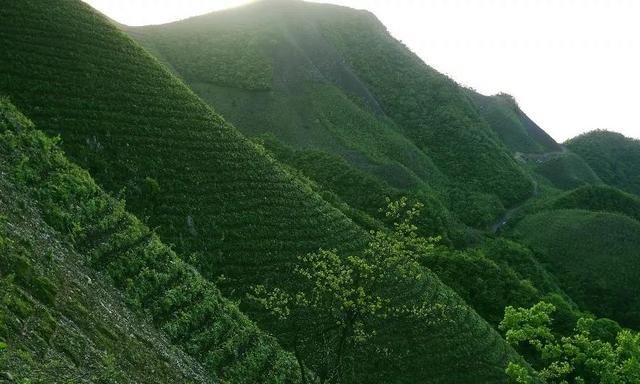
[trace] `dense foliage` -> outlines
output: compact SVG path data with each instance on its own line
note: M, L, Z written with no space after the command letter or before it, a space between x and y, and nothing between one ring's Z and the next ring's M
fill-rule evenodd
M82 257L68 251L77 262L109 276L115 286L120 289L129 308L150 318L156 328L163 331L167 338L201 363L207 371L209 378L231 383L252 383L258 381L278 383L299 381L293 358L282 350L274 339L264 334L240 312L236 305L224 299L216 287L183 261L148 228L125 210L123 201L111 197L102 191L86 172L66 160L56 141L46 137L5 101L0 101L0 162L8 180L42 215L47 224L57 231L58 241L73 247ZM2 278L11 283L10 274L15 274L15 283L28 288L34 299L25 296L12 307L19 315L11 318L14 332L22 317L30 319L33 327L54 327L56 321L46 312L31 315L35 311L34 298L46 306L53 306L59 282L40 275L30 265L43 262L36 258L37 248L21 254L18 247L14 252L2 253ZM137 351L138 343L122 331L98 328L98 344L119 352L116 346L128 346L120 354L131 353L116 366L104 368L114 369L128 363L139 370L139 380L152 382L155 376L145 377L144 366L156 363L144 361L145 355ZM91 296L91 289L82 288L82 276L72 276L65 288L71 317L86 316L84 328L96 325L81 301L72 301L80 290L86 296ZM64 346L70 350L70 360L94 357L99 363L111 361L115 356L92 351L92 356L84 356L80 346ZM48 341L57 346L49 330L37 351L46 351ZM169 380L171 376L163 368L158 374L162 381ZM3 337L11 344L18 335L5 333ZM50 265L55 254L44 255ZM0 244L12 251L12 242ZM63 336L60 341L75 342ZM110 312L102 316L121 316ZM100 300L99 295L86 300ZM138 361L127 361L134 356ZM44 324L37 322L42 316ZM19 354L15 359L24 360ZM148 371L153 373L153 364Z
M640 221L640 198L635 195L628 194L616 188L602 185L596 186L585 186L565 193L551 200L549 207L556 209L581 209L593 211L610 212L623 214Z
M420 211L420 216L415 219L421 235L426 237L433 236L444 237L444 241L448 244L453 242L459 244L464 242L461 225L457 223L437 197L437 192L428 189L416 192L404 192L371 175L352 166L339 156L313 149L297 150L282 143L271 136L264 136L256 140L268 149L271 154L281 162L286 164L293 168L292 172L298 171L321 187L320 195L329 201L327 194L335 193L351 208L362 212L380 222L388 225L392 224L381 208L386 205L386 199L398 200L402 197L410 197L410 204L420 202L425 208ZM366 228L374 229L366 218L346 212L344 212Z
M580 187L584 185L597 184L601 183L601 180L591 167L579 156L574 153L568 152L561 155L555 156L545 159L533 159L533 168L535 172L541 175L555 187L560 189L567 190Z
M533 249L540 260L549 266L550 271L556 275L562 287L580 307L591 311L599 316L611 318L626 326L636 328L640 326L640 277L638 260L640 247L640 223L626 215L578 210L552 210L526 217L515 228L516 236Z
M464 357L469 347L477 348L477 341L469 339L454 352L449 349L461 339L464 328L452 329L451 319L467 316L467 321L475 322L473 314L467 311L465 303L454 295L447 295L438 277L423 265L423 259L432 257L443 250L436 250L437 238L421 238L413 221L419 216L420 203L409 207L406 198L389 203L386 215L395 222L391 231L383 230L374 231L366 248L361 254L340 256L334 251L323 250L300 257L300 262L293 272L299 282L295 286L278 284L256 286L249 296L278 319L297 356L301 372L315 371L322 383L409 382L431 381L465 383L477 382L479 376L490 382L504 382L505 378L491 368L496 358L523 362L508 350L502 350L502 358L493 347L481 355ZM446 355L453 354L465 361L463 372L457 370L444 372L448 368L433 366L441 353ZM391 336L389 325L403 329L404 335L411 335L411 343L431 349L429 359L417 357L422 348L413 347L408 349L403 341ZM367 368L370 363L386 365L385 372L372 371ZM492 329L485 328L484 332L491 342L498 342ZM478 292L479 296L487 297L485 292ZM428 347L424 344L426 339L431 341ZM466 372L473 372L475 376L469 376ZM488 280L487 285L496 283Z
M370 14L335 6L272 0L164 26L128 29L166 68L81 0L5 0L0 8L0 88L54 140L38 130L5 99L0 99L0 379L40 382L194 382L461 383L556 380L623 382L636 379L637 335L621 330L612 320L584 318L582 309L615 319L625 326L640 328L640 199L601 182L638 194L640 153L637 141L600 131L571 140L566 152L525 115L509 95L486 97L465 89L420 61ZM508 340L529 360L536 373L496 331L501 320ZM211 110L211 106L237 124L253 143ZM510 241L484 232L490 228L513 234ZM62 149L87 171L66 160ZM379 210L391 200L389 213ZM204 102L177 78L187 82Z
M358 354L370 359L373 352L383 353L388 362L404 352L394 350L392 345L372 345L383 321L390 318L409 318L415 321L437 324L446 320L447 309L439 304L413 300L412 293L425 271L417 260L423 255L432 253L436 239L424 239L416 235L417 227L411 222L419 213L418 206L405 210L406 203L406 199L390 204L386 215L402 220L395 223L393 232L377 231L361 255L345 257L338 256L335 252L322 250L300 257L301 264L293 270L302 277L299 291L287 291L280 288L269 289L258 285L251 296L281 321L289 321L295 343L296 354L301 357L299 362L302 372L306 372L306 365L319 374L320 383L339 383L357 380L357 376L348 379L357 372Z
M593 131L569 140L566 144L570 149L582 157L602 180L609 185L618 187L628 192L640 195L640 141L625 137L617 133L606 131Z
M532 185L522 170L467 97L466 91L449 79L425 65L388 34L379 23L364 13L340 7L290 1L286 2L263 2L166 25L126 29L132 36L159 56L205 100L247 135L272 134L280 140L299 149L311 148L340 156L356 169L382 180L389 185L406 193L435 191L438 199L466 224L481 228L488 226L510 206L530 195ZM257 62L273 62L270 93L247 90L242 81L235 82L235 75L226 79L205 81L201 78L226 71L217 60L211 60L206 68L198 65L189 66L184 57L197 56L207 57L222 48L233 46L235 33L249 35ZM537 140L551 146L554 142L522 113L517 121L507 121L504 130L528 129ZM236 49L226 53L242 58L247 44L241 42ZM200 71L200 78L188 74ZM367 190L360 190L359 195L369 194Z
M115 194L123 192L129 209L157 231L163 241L174 245L181 255L194 255L192 261L207 278L226 277L220 288L241 298L249 285L270 278L277 278L299 254L305 254L321 246L354 250L364 244L366 234L350 220L297 180L224 121L148 54L87 5L78 0L7 0L0 9L0 89L44 131L62 137L62 145L69 157L87 170L108 191Z
M528 197L532 189L531 183L489 126L477 113L462 88L451 80L426 65L403 45L389 35L384 26L371 14L342 12L330 21L324 20L320 24L323 32L347 59L361 79L366 82L383 109L415 144L429 154L441 170L453 179L461 180L474 190L493 194L500 197L504 205L512 205Z
M354 165L380 177L397 187L413 187L424 182L437 183L442 176L429 157L405 137L396 131L391 120L383 118L362 103L349 97L349 92L355 92L364 98L371 98L365 85L358 80L341 61L334 49L324 40L317 30L310 29L305 19L322 12L323 7L311 10L306 7L259 3L254 5L198 17L186 21L166 25L127 29L131 35L168 63L169 67L186 80L194 91L245 133L252 136L270 133L287 143L299 147L310 146L344 156ZM201 77L220 76L224 69L217 60L210 60L206 68L182 63L183 57L202 56L209 57L222 48L226 50L226 55L235 55L241 61L244 48L226 49L237 44L236 34L251 35L253 54L260 57L259 61L274 62L270 93L247 90L242 81L235 81L245 75L231 76L220 81L204 81ZM286 20L287 29L278 27L283 16ZM236 67L239 73L244 73L242 67ZM188 74L198 72L200 77Z
M518 384L527 384L541 381L545 383L574 383L578 384L591 383L628 384L640 382L640 334L627 330L621 330L617 324L608 320L585 317L579 319L574 332L567 336L559 336L552 332L552 315L556 307L543 301L530 308L518 308L508 307L500 327L505 333L506 338L509 343L532 355L530 360L538 371L531 375L529 369L517 363L510 363L506 371Z
M274 160L263 149L245 139L137 45L79 0L8 0L0 8L0 88L46 132L60 135L67 155L88 170L102 186L119 198L108 198L86 172L65 162L59 149L42 134L8 134L8 148L18 149L11 157L17 183L28 189L48 224L63 234L79 253L88 257L91 267L110 277L132 310L143 313L174 343L199 362L213 379L227 382L284 381L297 379L295 361L222 296L210 281L219 278L219 286L234 299L243 298L250 284L297 283L290 273L301 256L322 247L336 249L338 254L356 254L367 243L367 233ZM388 319L379 335L405 353L389 366L383 358L364 359L360 366L369 382L416 381L427 378L433 382L472 383L478 381L506 382L503 366L518 357L493 328L451 290L430 273L416 285L414 298L428 302L438 302L455 309L444 324L437 327L402 319ZM286 347L292 346L274 322L259 322L275 332ZM159 237L128 213L129 209L157 230ZM253 318L261 321L260 312L245 304ZM174 244L179 257L159 239Z
M76 252L68 245L60 242L61 236L44 222L30 199L6 177L0 177L0 382L39 383L71 382L76 383L133 383L184 382L207 383L202 367L170 344L159 330L154 329L148 320L128 309L120 295L103 276L96 274L85 265L86 257ZM2 154L0 164L5 165Z
M505 94L500 94L493 96L485 96L469 89L468 94L476 107L478 112L489 124L491 128L511 151L525 153L541 153L559 151L560 147L548 134L523 113L512 96Z

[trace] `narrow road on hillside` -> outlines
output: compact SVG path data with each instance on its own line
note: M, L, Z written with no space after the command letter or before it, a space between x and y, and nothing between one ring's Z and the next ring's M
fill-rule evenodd
M532 195L529 198L519 205L510 209L502 216L500 220L495 223L491 226L490 230L492 234L496 234L500 229L506 225L516 212L522 208L525 205L533 198L537 196L539 192L539 187L538 182L531 177L531 180L534 186Z
M539 184L531 175L530 178L534 186L532 194L530 197L519 205L510 209L495 223L490 228L490 233L495 234L510 221L514 214L528 203L532 199L538 196L539 192ZM516 158L522 159L526 161L534 161L540 163L548 161L566 155L568 151L566 147L562 146L560 151L555 151L539 154L516 154Z

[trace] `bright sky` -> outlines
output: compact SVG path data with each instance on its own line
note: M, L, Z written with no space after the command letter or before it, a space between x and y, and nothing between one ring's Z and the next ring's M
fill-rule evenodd
M407 45L427 63L464 85L474 88L483 94L508 93L514 95L527 114L558 141L563 141L580 133L599 128L617 131L640 139L640 1L632 0L311 0L315 2L328 2L372 11L389 29L392 34ZM84 0L116 21L129 25L159 24L247 3L251 0Z

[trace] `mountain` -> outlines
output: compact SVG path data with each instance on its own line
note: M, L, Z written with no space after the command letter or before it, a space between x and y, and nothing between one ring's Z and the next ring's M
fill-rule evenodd
M8 0L0 9L0 90L46 134L60 137L63 153L87 172L67 162L52 141L37 133L7 144L11 161L2 172L13 172L26 204L42 211L42 220L62 234L61 243L85 256L91 266L122 293L124 303L134 311L142 311L171 344L180 348L204 368L208 380L227 382L296 382L298 370L292 370L291 356L277 345L292 350L291 341L277 332L278 341L264 333L277 330L278 324L250 305L241 304L241 309L262 328L256 326L228 299L241 302L252 285L267 283L295 284L291 272L300 256L323 247L347 254L358 251L370 235L332 203L323 199L313 184L299 177L237 131L131 39L80 0ZM396 364L388 364L383 353L357 357L358 374L350 382L414 382L507 382L506 363L522 359L484 319L436 275L426 270L416 282L413 299L446 309L447 321L443 324L403 321L388 323L380 337L402 353ZM489 155L505 171L491 180L499 184L503 175L526 193L528 181L505 151ZM261 88L264 75L259 68L251 67L247 87ZM485 126L472 130L482 137L490 134ZM6 273L24 275L16 264ZM26 252L34 264L37 254ZM37 234L38 225L27 229ZM489 148L499 145L488 139ZM244 63L254 65L250 55Z
M0 232L0 339L7 349L0 351L0 371L6 372L19 382L113 382L136 383L179 382L207 383L216 380L232 383L263 382L299 382L300 378L292 357L281 349L275 340L261 331L240 312L236 305L223 298L217 288L184 262L149 229L124 209L124 204L101 190L86 172L67 160L54 139L48 138L6 100L0 99Z
M635 194L640 196L640 141L626 137L618 133L600 130L587 133L567 141L566 146L584 159L595 172L605 183Z
M532 183L504 143L479 112L465 90L450 79L429 67L402 44L390 36L383 25L370 13L342 7L293 1L262 1L243 7L214 13L164 25L126 29L132 36L169 67L200 96L248 136L270 135L299 150L315 149L340 156L353 167L383 181L392 187L405 192L424 192L436 198L470 226L482 227L493 221L504 209L530 197L533 188ZM526 130L540 142L539 151L553 146L554 142L521 115L518 121L508 121L518 126L502 129ZM455 202L464 200L466 208L479 213L470 215Z

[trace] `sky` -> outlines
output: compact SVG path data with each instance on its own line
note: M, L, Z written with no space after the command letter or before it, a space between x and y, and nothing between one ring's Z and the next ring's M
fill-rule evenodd
M523 110L559 142L594 129L609 129L640 140L640 1L636 0L309 0L315 2L332 3L371 11L387 26L391 34L405 44L428 64L466 86L488 95L505 92L514 96ZM160 24L244 4L252 0L84 0L114 20L127 25Z

